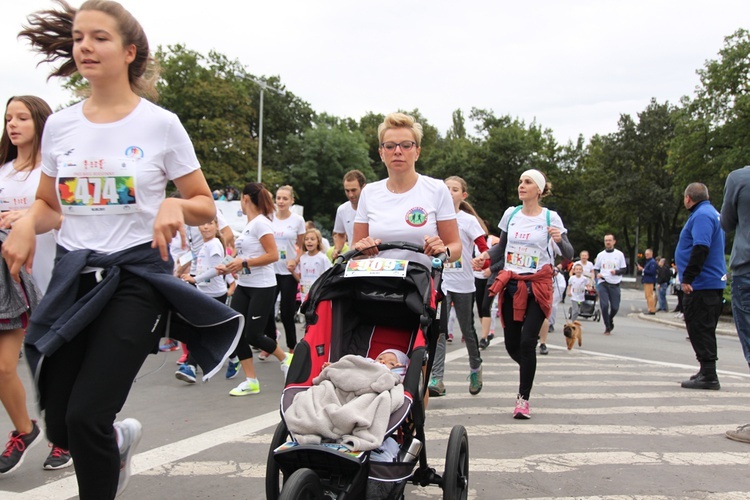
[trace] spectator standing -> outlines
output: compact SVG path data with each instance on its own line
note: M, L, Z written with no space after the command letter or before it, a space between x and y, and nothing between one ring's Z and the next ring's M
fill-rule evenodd
M723 291L726 285L726 271L724 255L724 234L719 221L719 214L709 201L709 194L706 186L700 183L690 183L684 193L684 205L690 215L681 232L675 254L676 263L679 271L683 290L685 294L683 300L684 316L690 341L700 364L700 371L681 384L682 388L719 390L720 385L716 370L717 353L716 328L723 305Z
M736 327L745 358L750 367L750 188L750 165L730 173L726 181L724 191L724 199L721 211L721 225L725 232L735 232L729 265L732 272L732 310ZM727 431L727 437L734 440L750 443L750 424L745 424L732 431Z
M661 311L668 312L667 295L669 289L670 281L672 281L672 274L670 269L667 265L667 262L665 258L661 258L658 260L657 275L658 297L658 307L657 311Z
M605 235L604 240L605 249L597 255L594 265L595 278L597 282L597 289L599 294L601 311L605 329L604 334L609 336L614 328L613 320L619 309L621 297L620 284L623 276L627 270L624 254L615 248L616 240L612 233Z
M654 315L656 310L656 296L655 291L657 268L657 263L653 256L653 250L649 248L645 250L645 262L642 267L639 263L638 268L642 273L642 283L647 304L648 309L647 314Z

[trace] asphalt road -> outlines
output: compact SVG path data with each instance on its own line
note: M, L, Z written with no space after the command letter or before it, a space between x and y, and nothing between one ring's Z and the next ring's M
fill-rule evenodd
M441 471L450 427L460 423L467 428L470 439L470 499L553 498L644 499L685 498L750 499L750 445L727 440L723 432L750 421L750 375L735 335L719 335L721 391L693 391L680 388L680 382L696 371L697 365L683 328L657 321L674 321L671 314L640 318L645 303L639 290L624 290L622 308L613 335L604 337L602 324L584 320L583 346L567 352L560 328L563 318L560 310L557 331L549 336L550 355L539 356L536 380L531 399L532 420L516 421L511 416L517 390L518 369L505 352L500 335L483 354L484 388L478 396L468 394L468 360L459 335L449 347L446 369L447 396L430 400L427 423L427 452L431 466ZM261 394L233 399L227 392L240 381L226 381L221 374L208 383L189 386L173 378L178 352L149 357L121 415L140 419L145 434L133 463L135 474L122 499L264 498L265 461L272 432L277 422L282 376L276 361L257 362ZM0 499L72 499L76 494L74 470L43 471L41 465L49 449L41 445L31 450L21 469L0 480ZM406 498L443 498L440 489L408 486ZM11 430L9 419L2 413L0 429ZM19 368L29 389L26 366ZM33 409L33 397L29 390L29 406Z

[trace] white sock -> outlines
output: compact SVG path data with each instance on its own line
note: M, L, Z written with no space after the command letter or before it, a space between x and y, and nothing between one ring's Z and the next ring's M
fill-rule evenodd
M229 362L230 361L234 363L238 362L239 360L238 356L236 356L232 358L229 358Z

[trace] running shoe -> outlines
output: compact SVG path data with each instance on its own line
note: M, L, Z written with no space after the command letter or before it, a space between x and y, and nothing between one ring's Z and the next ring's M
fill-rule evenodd
M240 362L238 358L235 358L236 362L229 358L227 369L225 374L225 378L229 380L235 378L239 370Z
M479 348L483 350L485 350L488 346L489 348L489 343L488 339L484 338L481 338L479 341Z
M27 451L29 449L35 445L42 439L43 435L38 425L36 420L32 420L32 430L28 433L13 431L9 434L9 440L4 451L0 457L0 474L6 474L14 471L22 464Z
M548 349L545 343L541 343L539 349L539 354L542 355L547 355L548 353Z
M172 339L167 339L167 341L161 345L160 344L159 350L162 352L169 352L178 350L180 348L178 342Z
M259 355L258 356L259 360L263 361L267 359L269 355L270 354L266 351L261 351Z
M289 353L287 353L285 358L284 360L280 362L280 368L284 375L285 382L288 374L288 370L293 358L293 354Z
M491 330L489 334L488 335L487 340L490 341L494 339L495 337L494 331Z
M186 363L188 358L188 354L186 353L179 358L178 359L176 363L177 365L181 365Z
M477 395L481 390L483 386L482 377L482 369L481 364L476 372L472 371L469 376L470 385L469 386L469 391L471 395Z
M258 394L260 391L259 381L256 379L247 379L241 383L235 388L228 393L232 396L245 396L249 395Z
M132 417L127 419L114 423L114 427L120 437L119 453L120 457L120 471L118 484L116 494L117 497L126 489L131 475L131 460L140 441L142 436L142 426L140 422Z
M516 419L531 419L530 415L529 402L526 400L519 394L517 397L517 401L516 403L513 417Z
M440 397L446 395L446 389L442 380L443 379L431 378L430 382L428 386L429 395L433 397Z
M448 333L446 337L446 341L449 343L452 343L453 339L453 335L452 333Z
M69 451L59 447L55 446L51 443L48 444L52 448L43 465L44 470L57 470L69 467L73 464L73 461Z
M196 371L194 366L193 366L186 363L181 365L175 373L175 377L179 380L181 380L187 383L192 384L196 383Z

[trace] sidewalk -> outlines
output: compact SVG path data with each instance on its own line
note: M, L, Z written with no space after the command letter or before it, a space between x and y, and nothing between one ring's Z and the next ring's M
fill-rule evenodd
M665 313L663 312L659 312L655 315L649 315L645 313L636 313L631 315L643 320L665 324L680 328L685 328L684 320L676 318L672 312ZM721 316L716 331L717 335L737 336L737 333L733 318L730 316Z

